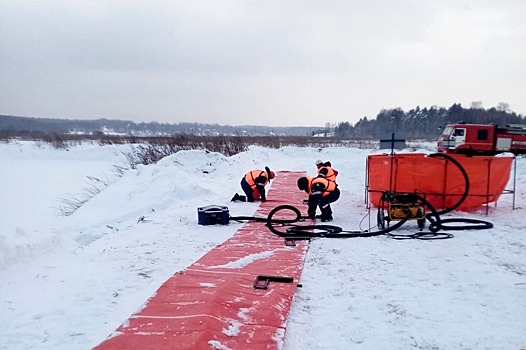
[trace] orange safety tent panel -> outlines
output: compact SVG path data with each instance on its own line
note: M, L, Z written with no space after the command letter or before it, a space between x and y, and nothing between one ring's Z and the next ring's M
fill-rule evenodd
M287 317L303 266L308 247L308 241L296 241L293 246L285 244L285 240L269 231L264 222L251 221L242 226L231 238L214 248L185 270L176 273L161 286L145 305L118 328L115 334L93 349L98 350L158 350L187 349L191 350L214 349L281 349L285 333ZM270 211L279 205L292 204L305 212L306 208L302 201L306 194L296 188L296 180L305 174L281 171L275 175L266 203L261 203L255 217L266 217ZM270 281L267 289L255 288L254 283L259 275L284 277L291 278L292 282ZM274 218L291 218L292 213L285 211Z
M387 190L398 192L416 193L422 195L437 209L442 209L450 207L459 201L465 189L465 180L460 171L450 160L440 157L432 157L419 153L389 155L385 154L369 155L367 161L367 174L368 194L370 203L376 207L380 205L381 192ZM454 159L458 161L468 174L470 185L468 196L457 210L467 211L476 209L487 203L496 202L504 190L509 180L513 157L505 157L483 156L469 157L462 155L451 155Z

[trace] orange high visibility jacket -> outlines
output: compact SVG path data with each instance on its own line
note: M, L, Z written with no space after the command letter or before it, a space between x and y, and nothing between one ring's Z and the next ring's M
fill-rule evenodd
M331 181L335 182L338 174L338 171L329 166L320 166L322 167L318 168L318 175L323 177L328 180Z
M327 196L336 189L337 186L335 182L322 177L317 177L315 178L308 178L309 182L309 195L321 195L323 197ZM313 186L317 188L313 192ZM322 186L315 186L316 184L320 184ZM323 187L322 191L321 189L320 191L319 187Z
M250 187L254 190L259 186L263 186L264 187L269 182L268 178L268 174L267 171L263 170L253 170L244 175L245 180Z

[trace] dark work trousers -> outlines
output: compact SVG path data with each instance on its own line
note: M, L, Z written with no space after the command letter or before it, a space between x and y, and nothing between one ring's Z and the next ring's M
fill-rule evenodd
M255 199L259 199L259 192L257 189L254 191L247 182L245 178L243 177L241 181L241 186L247 198L247 202L254 202L255 200L254 196L255 197L258 197Z
M340 190L336 187L335 190L331 192L328 196L322 196L319 202L319 207L321 211L321 215L324 216L332 215L332 210L330 204L334 202L339 199L340 195Z

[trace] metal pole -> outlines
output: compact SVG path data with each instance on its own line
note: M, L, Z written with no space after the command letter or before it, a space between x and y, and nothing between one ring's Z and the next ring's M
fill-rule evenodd
M366 181L365 188L365 197L364 202L368 211L368 227L369 233L371 230L371 206L368 200L369 194L369 156L367 156L366 159L366 170L365 183Z
M488 164L487 171L487 177L486 196L486 215L488 215L489 211L489 198L490 180L491 161L491 159L487 159Z
M513 185L513 192L512 199L513 197L512 206L512 210L516 209L515 208L515 201L516 183L516 166L517 158L514 154L514 168Z

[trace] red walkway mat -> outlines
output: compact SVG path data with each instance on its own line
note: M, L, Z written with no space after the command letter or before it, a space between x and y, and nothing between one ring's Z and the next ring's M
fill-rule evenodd
M284 239L273 234L261 222L248 222L228 240L216 247L188 268L177 273L165 282L143 308L117 329L117 333L96 347L97 350L118 349L160 350L165 349L281 349L286 327L286 320L300 276L308 246L307 241L296 241L294 246L285 245ZM268 195L269 200L259 206L256 216L264 217L278 205L291 204L306 212L302 201L307 196L296 188L296 181L304 173L290 172L279 172L273 182ZM268 281L267 289L263 289L264 280L255 289L254 284L259 275L279 277Z

